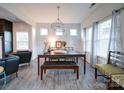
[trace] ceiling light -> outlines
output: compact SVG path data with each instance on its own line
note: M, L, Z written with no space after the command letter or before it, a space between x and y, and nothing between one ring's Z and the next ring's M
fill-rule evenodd
M57 31L55 30L63 32L65 31L64 23L60 20L59 13L60 6L57 6L58 12L58 16L57 20L53 23L52 22L51 26L54 31Z

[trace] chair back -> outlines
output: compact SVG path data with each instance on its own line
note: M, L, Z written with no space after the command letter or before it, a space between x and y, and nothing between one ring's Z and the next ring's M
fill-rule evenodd
M116 66L120 66L119 67L124 69L124 53L116 51L109 51L108 60L108 64L112 64Z

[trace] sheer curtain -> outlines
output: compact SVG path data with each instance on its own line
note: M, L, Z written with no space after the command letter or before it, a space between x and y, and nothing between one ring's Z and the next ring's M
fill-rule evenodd
M107 55L108 51L122 51L123 46L122 45L122 40L123 40L121 35L123 35L121 31L120 22L120 11L114 11L113 10L112 15L111 27L109 36L108 43L106 41L107 46L105 47L109 50L106 50L105 55ZM99 45L99 42L102 42L98 39L102 37L99 37L99 31L102 31L98 29L98 24L101 24L97 22L94 23L93 24L93 30L92 39L91 50L91 54L90 56L91 66L95 67L94 66L97 62L99 53L102 53L99 51L99 47L101 49ZM104 61L107 61L103 63L105 63L108 61L106 60ZM107 59L107 56L104 58Z
M122 51L122 40L121 33L122 35L120 24L120 11L115 11L115 9L112 13L112 19L111 28L110 35L109 46L108 51Z
M0 36L0 58L2 58L2 36Z
M118 10L120 11L115 11L115 9L112 13L112 23L110 35L109 48L108 50L111 51L117 51L122 52L123 50L123 41L122 43L123 39L122 38L123 34L120 25L121 27L120 22L121 22L120 19L120 12L122 11ZM124 68L124 65L115 60L112 61L116 66L117 64L120 68ZM124 59L123 56L119 56L120 61L123 62ZM113 55L115 57L119 57L117 55Z
M92 37L91 50L90 60L91 62L91 66L94 66L97 62L97 41L98 33L97 35L98 31L98 23L96 22L94 23L93 24L93 30Z
M85 27L82 31L82 35L83 45L83 51L87 52L86 51L86 29Z

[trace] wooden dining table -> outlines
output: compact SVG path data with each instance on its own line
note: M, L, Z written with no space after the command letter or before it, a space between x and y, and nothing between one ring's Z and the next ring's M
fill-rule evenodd
M81 53L77 51L68 51L65 53L66 52L62 53L64 52L58 52L52 51L47 53L42 54L38 54L38 58L37 56L38 60L38 65L37 63L38 69L38 76L40 73L40 67L41 63L40 65L40 59L43 58L44 59L44 63L47 59L48 58L55 58L59 59L64 58L73 58L76 60L74 61L78 63L79 59L78 61L78 58L83 58L83 63L84 63L83 67L84 71L84 75L86 72L86 57L85 53Z

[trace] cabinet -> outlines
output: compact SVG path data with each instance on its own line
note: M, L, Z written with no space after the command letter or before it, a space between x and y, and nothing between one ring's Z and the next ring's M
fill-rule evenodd
M4 57L13 51L13 39L12 26L12 22L9 21L4 19L0 19L0 36L2 36L2 57Z

